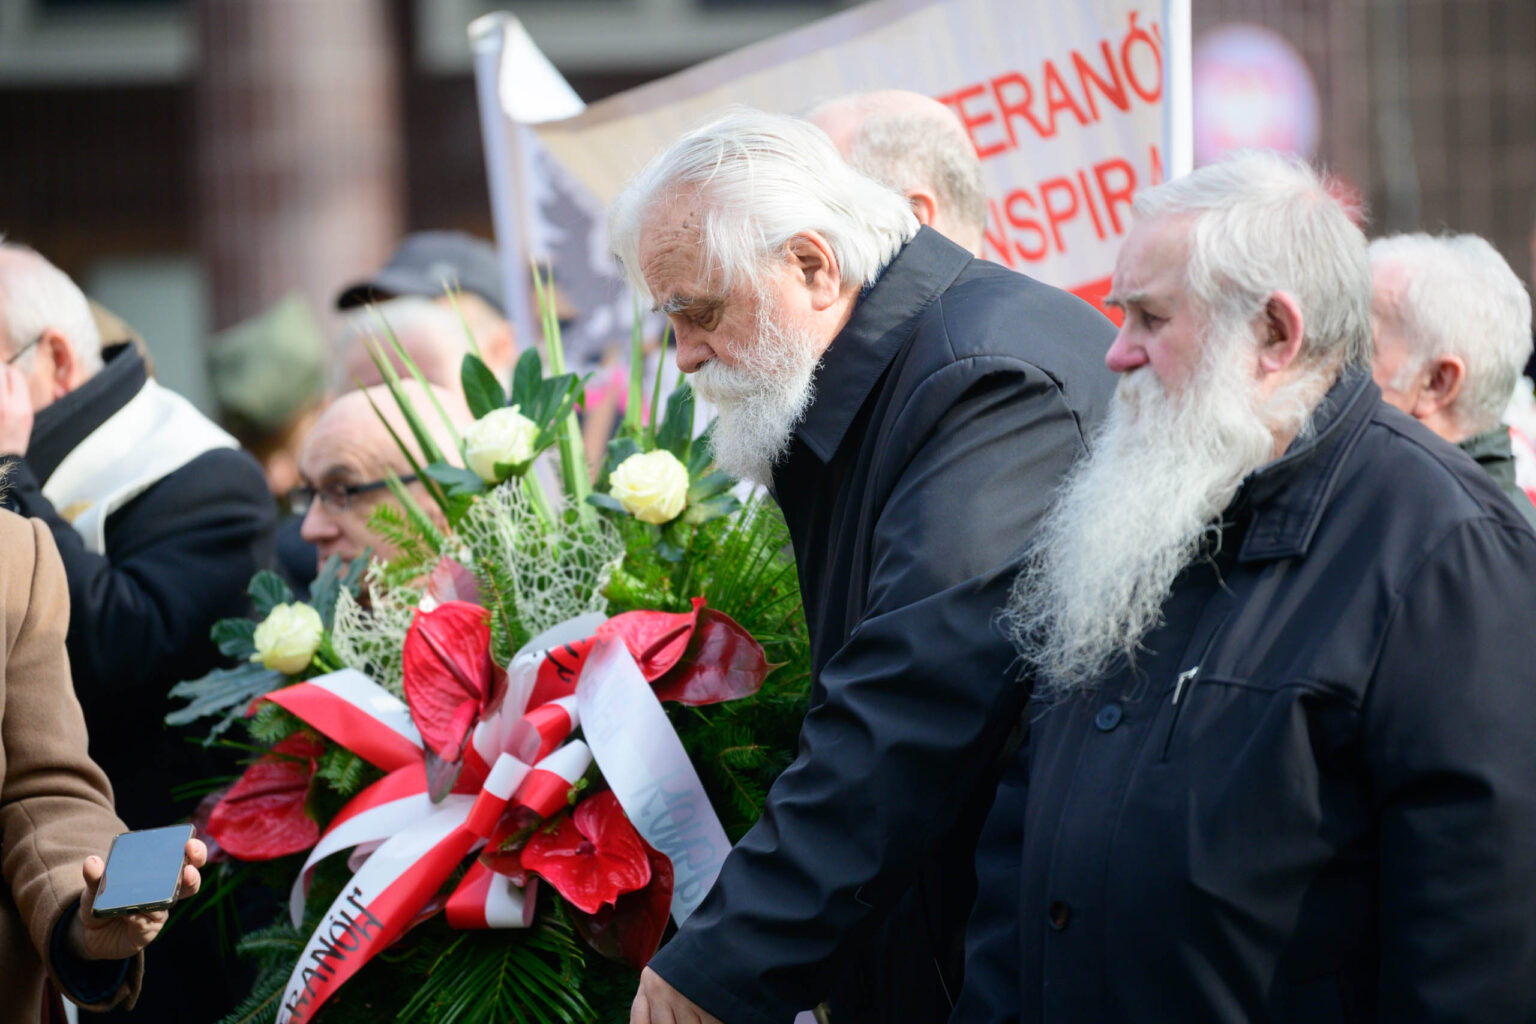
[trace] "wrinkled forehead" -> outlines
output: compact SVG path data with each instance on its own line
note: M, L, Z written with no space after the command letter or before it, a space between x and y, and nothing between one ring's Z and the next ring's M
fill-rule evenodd
M312 484L323 484L327 478L348 478L351 483L380 479L387 469L402 473L409 472L408 463L377 415L359 393L353 392L342 396L323 413L304 441L300 457L300 469Z
M642 223L639 249L640 273L657 304L664 302L678 289L696 289L707 283L711 275L707 266L704 235L705 227L704 205L692 190L661 200Z
M1138 221L1133 227L1117 256L1112 278L1112 294L1123 301L1153 295L1163 298L1173 298L1184 291L1190 254L1191 232L1195 217L1190 214L1156 216Z

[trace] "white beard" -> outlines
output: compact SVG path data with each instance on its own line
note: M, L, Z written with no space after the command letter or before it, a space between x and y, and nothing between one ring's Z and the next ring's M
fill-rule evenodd
M821 356L812 333L800 326L782 324L773 303L765 296L760 302L756 337L748 350L737 355L735 367L713 359L693 374L693 387L700 396L717 407L718 417L712 437L715 462L722 469L739 478L768 486L774 464L786 454L791 434L814 398L814 378Z
M1251 335L1240 329L1228 341L1207 337L1205 361L1179 396L1170 394L1148 366L1122 377L1105 423L1089 455L1069 475L1056 502L1031 541L1028 557L1000 619L1024 658L1036 667L1041 692L1061 696L1092 687L1123 659L1132 660L1144 636L1161 622L1161 610L1179 573L1198 556L1207 540L1220 539L1219 518L1248 474L1273 459L1277 431L1300 429L1324 380L1315 374L1262 402L1254 389Z

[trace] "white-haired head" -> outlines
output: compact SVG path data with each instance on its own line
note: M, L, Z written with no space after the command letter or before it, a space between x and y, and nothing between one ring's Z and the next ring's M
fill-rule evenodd
M1264 151L1245 151L1139 194L1132 207L1139 218L1192 214L1186 282L1196 303L1217 329L1256 322L1273 293L1284 292L1295 298L1304 319L1304 335L1297 359L1301 367L1336 372L1346 367L1369 368L1371 360L1370 295L1371 274L1365 239L1319 174L1299 159Z
M702 212L699 243L701 265L726 291L744 281L755 285L774 260L784 258L786 245L795 235L812 230L826 238L844 282L870 283L919 228L905 198L853 169L844 161L825 133L804 119L738 107L721 117L688 133L646 165L614 202L609 217L610 242L638 293L651 299L639 266L640 239L648 220L676 199L697 202Z
M338 341L340 356L337 368L336 391L340 393L381 383L383 378L370 353L378 346L389 355L397 373L404 377L409 374L388 340L385 324L431 384L457 391L461 390L461 369L464 356L471 351L468 330L463 320L434 300L418 296L402 296L351 311L343 325Z
M806 118L826 131L848 162L860 171L908 196L916 204L926 198L932 205L926 220L919 209L919 218L974 253L981 252L987 212L980 160L966 130L954 112L929 96L905 90L878 90L846 95L819 103L805 114Z
M53 329L69 340L84 376L92 375L102 367L100 335L85 295L72 280L40 254L26 246L0 240L0 355L8 356L33 343L47 330ZM27 368L35 357L35 348L18 359L18 365Z
M1464 438L1496 427L1532 352L1531 299L1525 287L1501 255L1483 238L1470 234L1437 237L1418 233L1381 238L1370 244L1369 253L1376 280L1375 306L1379 347L1389 337L1403 348L1391 386L1401 390L1437 356L1455 356L1465 366L1460 388L1447 410Z

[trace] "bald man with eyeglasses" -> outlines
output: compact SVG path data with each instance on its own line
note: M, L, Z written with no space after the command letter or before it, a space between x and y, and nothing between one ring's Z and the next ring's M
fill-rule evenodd
M325 411L305 439L299 461L301 484L289 493L292 512L302 518L301 537L315 545L320 565L334 554L347 564L371 548L374 558L388 559L395 551L389 541L368 528L373 509L380 501L393 501L386 481L390 472L400 477L425 511L442 527L441 513L416 478L390 430L413 447L412 455L420 461L420 452L389 388L381 385L340 395ZM427 412L433 406L426 389L409 379L401 385L439 447L456 458L456 449L439 417ZM468 427L473 418L459 393L431 385L431 393L458 430Z

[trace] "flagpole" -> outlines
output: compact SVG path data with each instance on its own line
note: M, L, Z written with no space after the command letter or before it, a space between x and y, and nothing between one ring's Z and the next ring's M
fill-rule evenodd
M1164 139L1169 179L1176 178L1193 170L1192 44L1191 0L1163 0L1163 21L1166 43L1166 85L1164 113Z
M513 16L501 11L477 18L468 29L474 60L476 89L493 227L499 260L505 311L514 327L518 345L538 347L540 336L530 297L527 227L520 212L519 198L525 193L522 161L510 136L512 131L523 130L521 126L512 124L505 114L500 99L500 72L507 25Z

